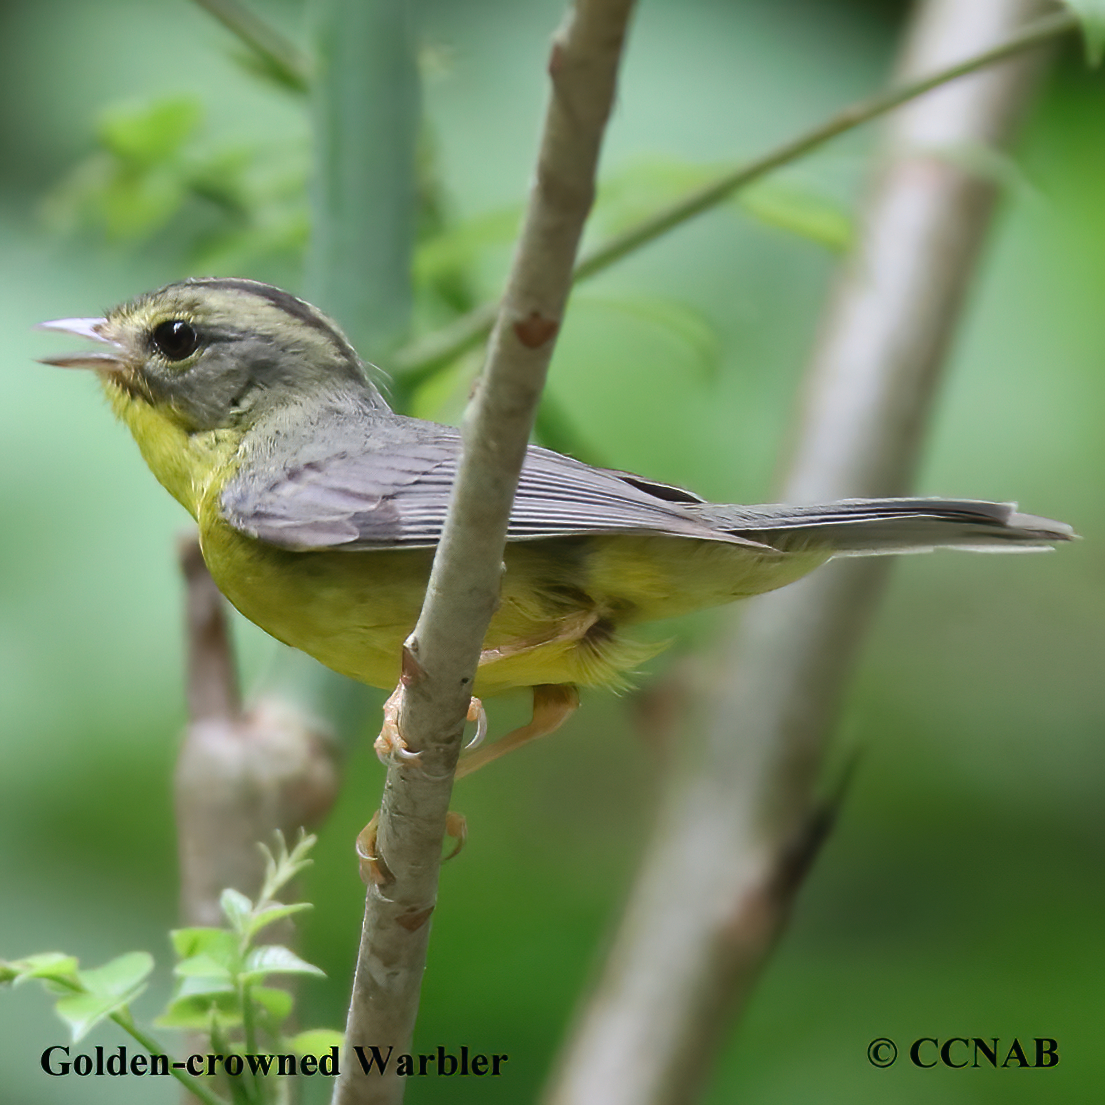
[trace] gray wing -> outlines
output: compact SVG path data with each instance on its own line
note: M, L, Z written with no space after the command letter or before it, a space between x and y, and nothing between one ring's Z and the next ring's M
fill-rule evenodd
M1068 525L1016 512L1014 504L932 499L856 499L819 506L724 506L707 503L693 493L622 472L594 468L545 449L529 448L510 517L507 539L516 541L580 535L629 533L681 536L749 546L763 553L822 549L833 555L860 555L927 550L939 546L982 549L1045 548L1074 536ZM347 550L432 547L439 541L460 452L460 436L454 428L348 405L342 409L309 409L296 426L315 429L288 455L289 429L256 434L220 497L221 515L241 533L293 551L329 548Z
M393 416L397 420L326 448L315 442L301 448L291 462L273 463L272 449L245 458L221 494L222 516L237 530L271 544L295 550L330 548L349 550L430 547L439 540L461 447L456 429ZM723 531L691 512L704 502L692 493L622 473L593 468L547 449L529 448L509 521L509 541L592 534L631 533L676 535L761 547L757 542Z

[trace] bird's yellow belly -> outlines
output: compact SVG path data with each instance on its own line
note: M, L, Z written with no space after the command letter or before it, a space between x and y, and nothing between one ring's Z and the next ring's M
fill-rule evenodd
M474 691L481 696L544 683L615 685L625 682L625 674L661 647L635 641L623 631L632 624L664 618L771 589L800 577L825 559L824 554L760 554L741 546L679 538L616 535L554 539L508 544L500 603L489 628ZM399 681L401 645L414 627L423 599L433 554L431 549L368 551L288 551L245 537L219 520L201 519L201 543L212 577L229 600L248 618L276 638L311 655L330 668L370 685L390 690Z

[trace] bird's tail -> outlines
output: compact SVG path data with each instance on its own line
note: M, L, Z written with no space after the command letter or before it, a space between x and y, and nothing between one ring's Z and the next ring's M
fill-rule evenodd
M703 512L713 526L737 536L787 551L826 549L836 556L867 556L887 553L920 552L945 547L982 551L1044 550L1077 537L1070 526L1045 518L1018 512L1015 504L927 498L845 500L825 505L703 506Z

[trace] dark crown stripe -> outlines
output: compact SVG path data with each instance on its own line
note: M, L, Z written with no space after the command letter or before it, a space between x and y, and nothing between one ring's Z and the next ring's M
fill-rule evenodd
M182 283L186 285L199 285L210 288L238 291L265 299L287 314L327 336L351 363L360 367L359 357L346 338L328 318L307 302L277 287L260 282L237 278L194 278Z

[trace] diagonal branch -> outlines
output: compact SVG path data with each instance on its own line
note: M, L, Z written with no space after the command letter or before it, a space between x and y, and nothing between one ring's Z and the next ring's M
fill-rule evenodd
M401 1101L403 1080L390 1069L386 1077L362 1075L352 1047L370 1043L404 1052L411 1041L434 904L453 775L482 643L498 596L507 521L536 409L567 300L578 245L593 198L601 142L614 97L616 76L633 0L577 0L554 41L549 64L552 94L546 115L534 186L485 369L463 424L463 455L421 616L406 646L399 696L400 725L407 744L421 754L416 762L394 762L389 769L369 871L364 925L346 1033L346 1060L334 1099L342 1105Z
M1054 13L1014 33L999 44L917 78L906 80L883 92L854 103L811 130L693 190L623 231L582 258L576 268L573 279L578 282L600 273L629 254L730 198L735 192L779 168L811 152L832 139L882 115L936 87L1030 49L1079 27L1077 19L1072 13ZM394 373L407 376L413 383L478 345L489 334L497 316L497 304L486 303L394 354L389 362Z
M545 1100L552 1105L685 1105L696 1098L730 1016L741 1011L789 914L802 877L830 821L816 792L829 733L888 562L878 559L834 565L797 584L750 601L726 642L712 693L695 713L687 768L669 796L654 840L635 886L604 974L564 1054L557 1079ZM835 292L814 353L798 441L781 497L795 502L903 493L910 483L941 363L961 310L992 210L995 187L939 155L948 146L1007 141L1032 86L1039 58L1026 56L929 95L895 117L866 206L857 247ZM914 19L902 69L915 74L987 47L1040 8L1040 0L925 0Z
M264 21L238 0L194 0L197 4L218 20L245 45L263 68L288 87L300 92L306 92L310 83L312 66L309 58L292 42Z

